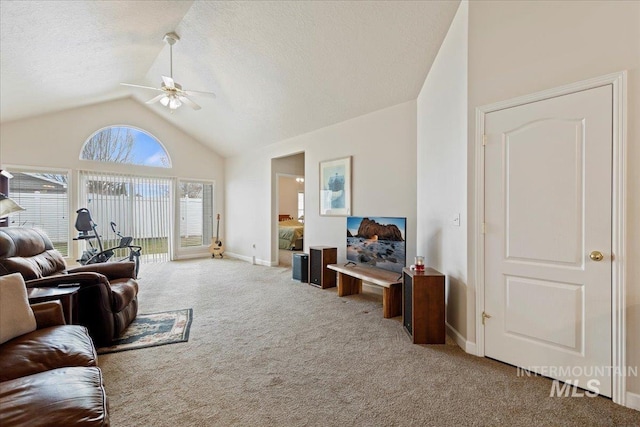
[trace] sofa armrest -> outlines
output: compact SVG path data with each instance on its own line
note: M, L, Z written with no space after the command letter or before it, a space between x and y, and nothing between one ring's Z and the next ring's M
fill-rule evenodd
M79 272L81 273L65 274L61 274L50 276L25 281L27 288L40 287L54 287L63 284L78 283L81 287L94 284L101 283L109 286L109 281L104 275L94 272Z
M93 272L80 272L82 273L62 274L25 281L27 288L40 287L55 287L61 284L77 284L80 286L79 295L88 294L96 295L103 294L99 299L101 305L101 309L105 312L111 312L112 306L112 291L110 283L106 276Z
M51 301L47 302L32 304L31 307L35 316L38 329L41 329L53 326L64 325L66 324L63 313L63 310L60 301Z
M110 280L115 279L121 279L136 278L135 273L135 263L132 261L125 261L121 262L112 262L91 264L77 267L68 270L69 273L92 272L101 274L105 276Z

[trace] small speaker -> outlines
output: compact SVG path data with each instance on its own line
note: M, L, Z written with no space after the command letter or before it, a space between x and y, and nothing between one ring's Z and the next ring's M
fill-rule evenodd
M297 280L303 283L308 283L308 274L309 258L308 254L302 253L294 253L293 256L292 268L293 272L293 280Z
M321 285L322 277L322 251L311 248L310 251L311 257L310 268L310 272L309 283L319 286Z
M334 247L319 246L315 247L310 247L310 254L309 259L310 269L309 284L319 287L323 289L337 286L336 285L336 275L335 271L329 269L325 266L337 263L337 248Z

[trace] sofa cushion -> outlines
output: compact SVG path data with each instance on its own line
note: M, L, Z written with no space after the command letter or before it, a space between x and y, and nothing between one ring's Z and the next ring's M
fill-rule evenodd
M59 252L55 250L51 241L43 231L36 228L12 227L0 228L0 276L17 272L21 273L26 280L30 280L51 275L66 270L66 265L63 258Z
M0 229L0 258L21 257L28 257L39 254L45 251L54 249L53 244L44 231L35 228L19 227L7 227Z
M66 426L108 426L109 422L107 401L101 371L96 367L67 367L48 371L0 383L0 425L4 427L15 426Z
M14 339L0 346L0 381L6 381L48 370L57 368L75 366L97 366L97 356L91 339L85 327L77 325L60 325L37 330Z
M17 257L8 258L4 259L0 259L0 274L19 273L23 276L25 280L31 280L59 273L64 271L66 267L64 260L57 250L50 250L34 256L25 258Z
M34 314L29 304L26 286L22 276L17 273L0 277L0 345L18 336L34 331L37 326Z

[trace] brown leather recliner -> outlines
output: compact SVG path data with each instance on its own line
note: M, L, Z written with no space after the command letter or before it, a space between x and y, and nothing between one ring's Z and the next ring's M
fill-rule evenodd
M0 427L19 426L98 426L102 427L109 426L108 402L101 370L97 367L97 357L95 349L85 327L74 325L66 325L60 303L54 301L31 305L36 319L37 329L14 338L0 345Z
M80 287L78 294L78 319L80 324L86 326L96 346L107 345L120 335L137 315L138 305L137 297L138 287L135 275L135 264L131 262L121 262L94 264L68 269L64 260L59 252L55 250L51 241L43 231L35 228L9 227L0 229L0 276L13 273L19 273L24 277L27 287L48 287L68 283L78 283Z

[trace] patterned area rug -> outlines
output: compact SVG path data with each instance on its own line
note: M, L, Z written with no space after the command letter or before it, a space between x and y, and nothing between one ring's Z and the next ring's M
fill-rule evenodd
M98 348L97 354L104 354L163 345L188 341L189 331L192 319L192 308L158 313L148 314L138 314L136 318L129 326L118 340L114 341L113 346Z

